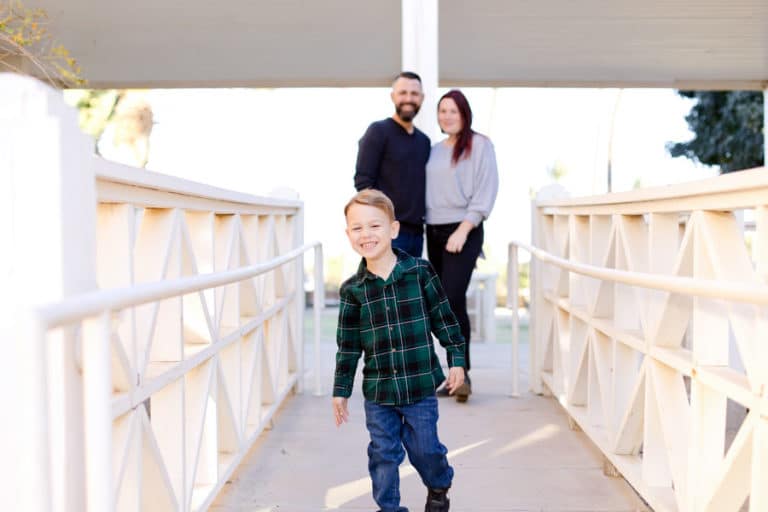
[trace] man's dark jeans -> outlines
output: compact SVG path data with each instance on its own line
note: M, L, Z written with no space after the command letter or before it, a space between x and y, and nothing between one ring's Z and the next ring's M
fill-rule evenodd
M414 257L421 257L423 249L424 241L423 234L415 234L411 232L406 232L401 229L401 230L397 238L392 242L392 246L402 250Z

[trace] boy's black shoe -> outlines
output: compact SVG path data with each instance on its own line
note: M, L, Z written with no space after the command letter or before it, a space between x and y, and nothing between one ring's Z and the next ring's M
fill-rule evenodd
M450 502L447 496L448 489L435 489L429 488L428 491L427 500L425 506L425 512L448 512Z
M468 374L466 372L464 383L456 390L455 394L457 402L467 402L468 398L472 393L471 380Z

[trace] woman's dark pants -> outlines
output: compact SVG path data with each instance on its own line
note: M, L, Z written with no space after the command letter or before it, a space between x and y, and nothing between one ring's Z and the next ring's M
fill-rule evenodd
M427 245L428 257L440 278L452 309L457 318L466 343L465 348L466 370L470 370L470 323L467 311L466 296L472 273L482 249L484 234L482 223L470 231L461 252L457 253L449 253L445 248L448 238L459 225L458 223L427 226Z

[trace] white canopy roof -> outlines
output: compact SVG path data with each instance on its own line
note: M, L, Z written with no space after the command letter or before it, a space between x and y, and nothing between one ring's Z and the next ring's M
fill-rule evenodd
M28 0L26 5L44 7L50 15L52 32L77 58L92 87L291 86L384 86L401 69L401 2L397 0L229 0L215 3L208 0L142 0L120 1L76 0ZM439 85L676 87L680 88L764 88L768 82L768 2L760 0L439 0Z

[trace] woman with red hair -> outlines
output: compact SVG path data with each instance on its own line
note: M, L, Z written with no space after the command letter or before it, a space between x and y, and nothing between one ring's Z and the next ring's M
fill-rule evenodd
M465 342L466 377L464 385L455 391L457 401L465 402L472 391L469 377L470 363L470 324L466 306L466 293L476 262L482 251L483 237L483 221L487 219L493 207L498 189L498 175L494 147L490 140L472 129L472 112L466 97L458 90L451 90L442 96L438 104L438 122L442 132L446 134L447 138L433 145L426 168L426 213L428 258L439 275L451 306L458 319ZM437 395L448 396L447 390L442 388Z

